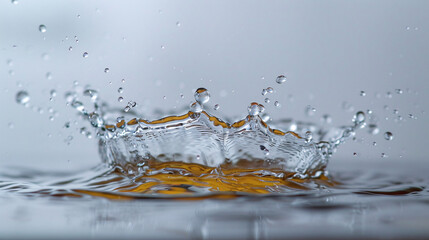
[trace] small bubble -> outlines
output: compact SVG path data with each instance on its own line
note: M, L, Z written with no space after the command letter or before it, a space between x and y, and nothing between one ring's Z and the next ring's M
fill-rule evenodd
M29 94L25 91L19 91L16 95L16 102L23 105L29 102L30 98Z
M416 119L416 117L412 114L408 114L408 117L411 119Z
M66 122L64 125L65 128L69 128L70 126L70 122Z
M261 93L264 97L268 92L267 89L263 89Z
M74 50L73 49L73 47L71 46L67 49L70 51Z
M19 3L18 0L11 0L11 3L15 5L17 5Z
M129 112L131 109L131 107L130 106L126 106L124 109L125 112Z
M163 96L163 100L166 100L168 98L165 96Z
M385 153L382 153L381 156L383 158L387 158L389 156Z
M266 89L268 93L273 93L274 91L275 90L271 87L269 87Z
M398 94L402 94L404 92L400 89L396 89L395 92Z
M52 73L51 72L47 72L46 74L46 78L49 80L53 79L52 78Z
M286 82L287 78L283 75L279 75L276 79L276 81L278 84L282 84L282 83Z
M194 95L195 99L199 104L203 104L208 102L210 98L210 95L206 88L199 88L195 91Z
M280 101L275 101L274 104L275 107L280 108L281 106L282 105L278 102Z
M385 132L384 137L385 139L389 141L393 139L393 134L390 132Z
M361 91L360 94L360 96L364 97L365 95L366 97L366 92L365 91Z
M369 124L368 127L368 132L373 135L377 135L379 133L379 129L376 124Z
M220 108L219 104L215 104L214 106L214 110L218 110Z
M118 88L118 93L123 93L123 88L121 87Z
M264 101L266 103L270 103L270 99L269 98L265 98Z
M377 146L377 142L374 141L372 144L373 146Z
M105 68L104 71L106 73L107 73L111 70L109 68Z
M39 26L39 31L43 33L45 33L47 30L46 26L42 24L42 25Z
M181 24L178 20L176 23L177 28L178 27L182 26L181 25Z
M183 100L184 98L184 94L182 93L181 92L180 96Z
M124 83L125 83L125 79L122 79L121 82Z
M89 52L84 52L83 55L84 58L87 58L89 54L87 53Z

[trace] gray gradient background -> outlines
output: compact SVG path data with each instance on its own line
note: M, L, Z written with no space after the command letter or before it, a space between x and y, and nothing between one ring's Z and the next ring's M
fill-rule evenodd
M385 141L382 135L368 136L363 129L357 136L365 140L346 143L332 159L332 164L347 162L354 163L366 161L387 163L396 161L427 166L428 146L427 110L428 106L429 20L429 1L421 1L173 1L38 1L20 0L16 6L8 0L1 0L0 5L0 87L1 116L0 121L0 167L11 165L46 170L70 170L87 168L99 162L95 139L87 139L78 133L82 120L68 129L63 128L65 122L78 120L74 111L66 107L63 98L64 91L71 89L73 81L77 80L82 86L89 84L100 90L101 96L119 107L117 88L123 86L125 100L135 100L142 106L150 106L169 110L187 105L193 98L193 89L204 86L212 92L211 104L220 103L222 115L245 117L247 104L252 101L264 102L260 91L270 85L276 92L268 97L278 101L283 105L279 110L267 103L267 110L273 118L292 117L307 121L318 121L323 114L328 113L333 117L333 125L350 124L353 113L342 110L343 100L351 103L356 110L373 110L381 119L381 132L389 130L396 136L392 142ZM44 109L45 113L40 114L15 103L15 94L23 88L31 94L31 104ZM318 109L314 117L305 117L304 110L308 104ZM275 84L275 77L280 74L288 75L288 82L281 85ZM60 114L52 123L46 110L51 107ZM394 121L393 109L398 109L405 121L398 123ZM59 92L55 101L49 102L49 92L53 88ZM46 24L47 32L42 34L37 29L40 24ZM70 134L74 137L69 146L64 141ZM405 90L402 95L394 94L396 87ZM384 97L387 91L394 93L391 99ZM53 77L50 81L44 76L50 71ZM368 92L366 98L359 95L361 90ZM407 117L410 113L416 116L416 121ZM380 158L382 152L389 154L388 158ZM82 55L86 50L90 56L84 59ZM104 67L110 67L110 73L104 73ZM9 58L13 61L12 66L7 65ZM383 110L383 105L389 105L389 110ZM180 93L185 94L185 99L180 99ZM383 97L375 98L376 93L380 93ZM74 51L67 51L71 45ZM374 140L378 145L372 146ZM46 53L48 58L41 57Z

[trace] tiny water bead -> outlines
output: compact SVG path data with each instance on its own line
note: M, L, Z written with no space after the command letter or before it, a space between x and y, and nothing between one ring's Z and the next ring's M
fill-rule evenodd
M87 58L89 54L87 53L89 52L84 52L83 55L84 58Z
M276 79L276 81L278 84L282 84L282 83L286 82L287 78L283 75L279 75Z
M265 98L264 101L266 103L270 103L270 99L269 98Z
M355 125L359 126L364 127L365 120L365 116L364 112L360 111L356 113L353 118L353 123L354 121Z
M123 88L121 87L118 88L118 93L123 93Z
M19 91L16 95L16 102L23 105L29 102L30 98L29 94L27 93L29 92L23 91Z
M309 116L313 116L315 114L316 110L317 109L311 106L312 105L307 105L305 111L306 115Z
M388 131L389 132L385 132L384 137L387 141L388 139L388 141L393 140L393 134L392 133Z
M86 89L83 93L83 95L89 97L93 100L96 100L98 97L98 92L96 90L90 89Z
M401 94L404 92L400 89L395 89L395 91L397 94Z
M251 116L256 116L263 112L264 112L265 108L264 106L255 102L252 102L248 108L248 114Z
M275 90L271 87L269 87L266 89L268 93L273 93L274 91Z
M20 2L17 0L11 0L11 3L15 5L16 5Z
M73 47L71 46L67 49L70 51L74 50L73 49Z
M280 108L281 106L282 105L278 102L280 101L275 101L274 104L275 107Z
M365 91L361 91L360 94L360 96L364 97L365 95L366 97L366 92Z
M107 73L111 70L109 68L105 68L104 71L106 73Z
M208 102L210 98L210 95L207 89L203 88L199 88L195 91L194 96L195 100L201 105Z
M264 97L268 92L267 89L263 89L261 93Z
M45 33L47 30L46 26L42 24L43 25L39 25L39 30L41 33Z
M215 104L214 106L214 110L218 110L220 108L219 104Z
M312 141L313 137L313 135L311 131L307 131L305 134L305 139L307 143Z

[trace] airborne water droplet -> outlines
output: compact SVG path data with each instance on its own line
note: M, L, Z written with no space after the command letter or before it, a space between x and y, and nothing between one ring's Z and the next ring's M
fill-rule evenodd
M119 88L118 89L118 93L123 93L123 88L121 87Z
M84 52L83 55L84 58L87 58L89 54L87 53L89 52Z
M393 134L390 132L385 132L384 137L385 139L389 141L393 139Z
M364 97L365 95L366 97L366 92L365 91L361 91L360 94L360 96Z
M109 68L105 68L104 71L106 73L107 73L111 70Z
M30 99L29 94L25 91L19 91L16 95L16 102L23 105L29 102Z
M215 104L214 106L214 110L218 110L220 108L219 104Z
M278 84L282 84L282 83L286 82L287 78L283 75L279 75L276 79L276 81Z
M269 87L266 89L268 93L273 93L274 91L275 90L271 87Z
M45 33L47 30L46 26L42 24L42 25L39 26L39 31L43 33Z
M270 99L269 98L265 98L264 101L266 103L270 103Z
M275 101L274 104L275 107L280 108L281 106L282 105L278 102L280 101Z
M19 3L18 0L11 0L11 3L15 5L17 5Z
M195 91L194 95L195 99L198 103L202 105L203 104L208 102L210 98L210 95L207 89L203 88L199 88Z

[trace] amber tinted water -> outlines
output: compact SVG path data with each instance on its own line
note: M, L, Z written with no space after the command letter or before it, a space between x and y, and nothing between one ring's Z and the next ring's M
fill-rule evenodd
M35 234L39 237L66 238L91 237L100 238L136 238L205 239L237 237L251 239L261 239L291 237L387 237L396 238L428 236L429 231L427 225L429 217L429 198L427 170L421 166L409 166L404 162L386 162L376 165L371 162L339 164L333 163L328 177L322 176L316 179L299 180L288 177L285 173L275 176L263 176L243 170L225 171L224 176L212 173L214 169L192 164L171 167L179 167L192 174L153 173L150 177L134 177L116 169L99 166L86 172L72 173L37 172L20 169L2 171L0 187L1 191L2 216L11 219L0 227L2 238L9 236L27 237ZM163 168L162 163L151 169Z

